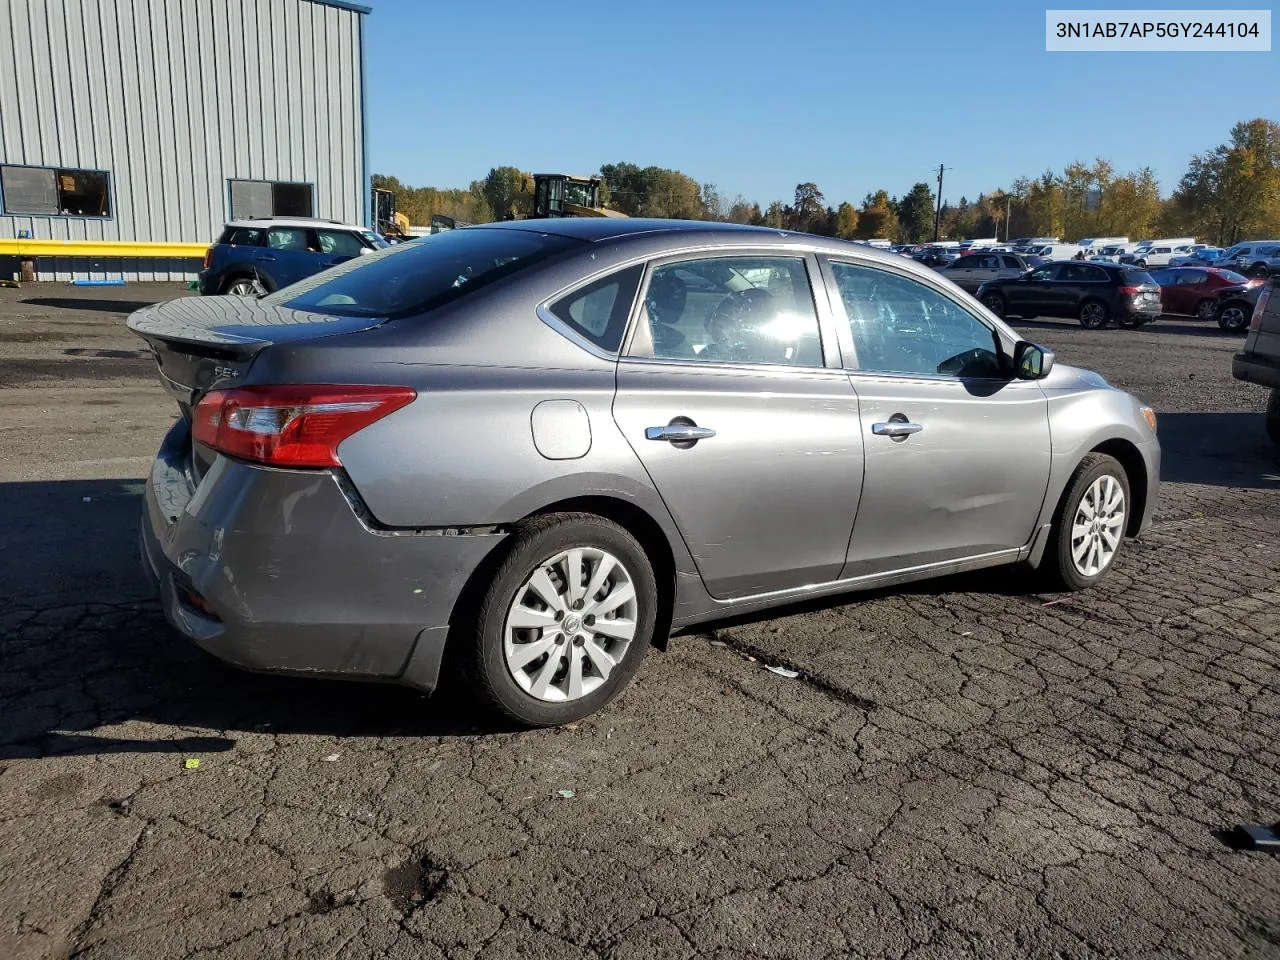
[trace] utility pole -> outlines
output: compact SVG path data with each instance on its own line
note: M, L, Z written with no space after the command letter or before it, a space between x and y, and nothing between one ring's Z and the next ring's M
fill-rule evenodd
M942 201L942 194L943 176L945 168L941 163L938 169L937 184L938 182L938 191L935 215L935 227L933 239L935 243L939 240L940 220L940 216Z
M1007 243L1009 239L1009 223L1011 212L1011 195L1007 194L1006 197L1006 210L1005 233L1005 242Z

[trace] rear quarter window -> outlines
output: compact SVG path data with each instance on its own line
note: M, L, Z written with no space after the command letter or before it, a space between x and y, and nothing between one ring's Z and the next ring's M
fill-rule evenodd
M617 353L620 349L643 271L640 264L603 277L563 297L551 304L550 311L558 319L576 333L596 346L610 353Z

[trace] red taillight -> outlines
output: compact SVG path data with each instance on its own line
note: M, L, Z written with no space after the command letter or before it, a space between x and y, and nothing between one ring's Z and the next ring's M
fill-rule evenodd
M342 442L360 430L416 399L416 391L408 387L323 385L253 386L208 393L197 405L194 416L194 439L226 455L271 466L320 468L341 466L336 449Z
M1270 283L1260 294L1258 299L1254 307L1249 328L1251 332L1255 332L1261 329L1262 318L1272 291L1272 286Z
M1121 294L1131 296L1135 296L1139 294L1143 291L1143 287L1139 286L1120 286L1118 289Z
M208 269L211 267L213 254L213 248L209 246L206 250L203 265L204 269Z

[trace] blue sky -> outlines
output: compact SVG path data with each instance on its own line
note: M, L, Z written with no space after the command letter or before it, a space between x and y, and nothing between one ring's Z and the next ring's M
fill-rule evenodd
M752 201L790 200L797 182L815 181L831 205L882 188L901 196L917 181L933 182L939 162L947 164L943 196L951 202L1073 161L1107 157L1121 172L1151 165L1168 194L1192 155L1222 142L1235 121L1261 116L1280 120L1280 53L1054 53L1045 52L1045 8L1106 9L1106 4L977 0L947 2L648 0L644 3L490 2L467 0L365 0L374 10L366 25L371 167L413 185L464 186L502 163L533 171L595 172L602 163L626 161L672 168ZM1133 9L1207 8L1211 3L1128 4ZM1241 2L1221 8L1263 7Z

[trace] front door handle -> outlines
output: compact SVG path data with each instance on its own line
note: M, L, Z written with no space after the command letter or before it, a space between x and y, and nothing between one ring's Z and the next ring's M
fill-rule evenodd
M711 428L682 423L673 423L663 426L646 427L644 436L649 440L666 441L676 443L690 443L714 437L717 433Z
M872 424L872 433L881 436L887 436L894 439L904 439L923 430L923 425L906 421L892 421Z
M255 260L262 262L274 262L278 260L277 256L266 254L255 256Z

